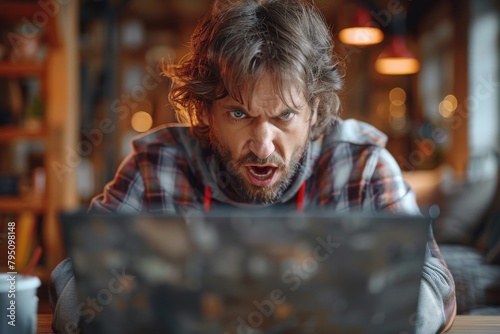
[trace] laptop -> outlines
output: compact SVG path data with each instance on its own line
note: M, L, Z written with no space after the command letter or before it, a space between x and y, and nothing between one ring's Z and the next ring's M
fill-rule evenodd
M218 211L206 215L196 214L181 216L159 215L90 215L84 212L61 215L65 244L71 258L80 300L80 326L84 333L102 334L121 333L225 334L324 333L413 333L419 289L430 220L424 217L404 217L389 215L339 215L326 211L304 213L245 211Z

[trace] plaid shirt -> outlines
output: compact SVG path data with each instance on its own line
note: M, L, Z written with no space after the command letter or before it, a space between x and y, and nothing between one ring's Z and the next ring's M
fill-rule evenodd
M123 161L113 181L105 186L104 193L94 198L91 204L91 211L103 211L137 213L146 211L176 213L189 209L202 210L205 200L206 188L210 188L210 200L215 205L250 206L240 200L230 187L230 177L223 169L212 151L193 137L188 127L168 125L136 138L133 142L133 152ZM420 214L414 194L404 181L399 167L392 155L385 149L386 136L371 126L354 120L340 120L323 136L309 145L303 165L296 179L275 205L295 205L301 187L305 182L304 204L305 208L318 206L330 208L340 212L347 212L351 210L366 210L374 212L386 210L399 214ZM421 289L416 324L418 333L431 333L442 329L453 317L455 305L455 293L453 280L447 268L431 233L430 233Z
M201 210L203 206L206 186L211 188L212 202L246 207L249 205L240 201L229 185L230 176L223 170L212 151L202 146L191 134L188 127L170 125L136 138L133 142L133 152L123 161L113 181L105 186L104 193L93 199L91 208L100 211L139 213L145 211L178 212L187 207ZM297 199L297 193L302 183L306 183L304 201L305 207L323 206L340 211L357 209L374 211L388 210L395 213L408 214L419 214L413 193L403 180L399 167L393 157L385 148L386 136L367 124L351 120L337 122L328 134L310 144L305 161L297 178L276 204L294 204Z

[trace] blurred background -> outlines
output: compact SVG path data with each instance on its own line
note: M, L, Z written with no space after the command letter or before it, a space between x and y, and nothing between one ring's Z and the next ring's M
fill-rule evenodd
M6 253L7 222L16 221L18 270L22 271L37 244L43 247L43 256L35 272L47 283L51 269L66 256L61 239L58 217L60 211L87 207L91 198L102 191L104 185L112 179L120 162L131 149L131 138L154 127L177 120L166 98L170 84L161 74L161 64L177 63L188 51L189 39L199 19L210 7L212 0L39 0L35 1L0 1L0 229L0 251ZM475 261L467 266L484 269L457 274L461 301L459 311L464 312L500 304L499 291L494 289L490 281L497 281L500 225L498 185L500 130L500 1L492 0L358 0L315 0L330 26L335 43L335 51L346 64L345 88L341 95L343 118L354 118L371 123L388 135L388 148L403 169L406 179L415 190L421 210L436 216L435 234L451 264L456 259ZM0 269L6 271L6 260L2 257ZM470 283L482 281L479 287ZM458 262L450 266L464 267Z

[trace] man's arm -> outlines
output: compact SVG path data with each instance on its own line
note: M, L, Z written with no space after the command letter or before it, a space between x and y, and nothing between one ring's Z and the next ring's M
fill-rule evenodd
M455 286L453 278L446 265L433 236L432 230L430 227L423 271L423 277L419 295L419 301L416 322L416 333L441 333L450 329L456 314L456 307Z
M449 329L455 316L456 308L455 287L453 278L439 250L430 227L420 289L417 315L415 323L417 333L427 334L432 333L439 333ZM367 168L373 168L367 171L371 176L366 185L366 197L362 207L370 206L373 211L389 211L394 213L414 215L420 213L413 191L409 187L404 181L400 169L392 155L385 149L381 149L372 162L367 164Z
M124 160L119 167L114 179L105 186L103 193L98 195L92 199L88 212L115 212L138 213L143 211L143 207L145 187L144 181L139 170L136 155L130 154Z

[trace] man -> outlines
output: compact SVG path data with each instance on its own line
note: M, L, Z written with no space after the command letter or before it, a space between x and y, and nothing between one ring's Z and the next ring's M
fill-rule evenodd
M214 206L262 207L294 204L299 211L306 207L326 207L340 211L359 210L379 211L386 210L401 214L419 214L413 193L403 180L398 165L385 148L386 137L371 126L352 120L343 121L338 117L339 103L338 93L342 85L341 65L332 55L332 41L327 26L314 7L300 0L242 0L225 3L219 1L199 24L192 37L191 54L181 64L164 69L173 82L169 97L181 122L190 126L164 126L133 140L133 151L121 165L115 177L91 203L91 211L130 212L186 212L190 210L209 210ZM434 333L442 331L453 318L455 305L454 284L431 234L423 272L416 326L419 333ZM55 294L61 294L63 284L59 284Z

